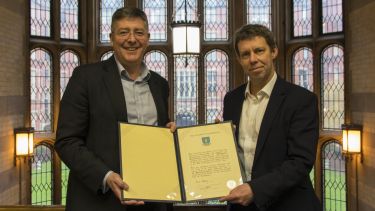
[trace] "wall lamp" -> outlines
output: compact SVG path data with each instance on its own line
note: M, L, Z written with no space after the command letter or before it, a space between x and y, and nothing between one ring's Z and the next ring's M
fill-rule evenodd
M362 149L362 125L352 124L343 124L342 127L342 139L343 153L346 155L350 156L353 154L359 154L361 158L361 162L363 162Z
M30 159L33 155L34 143L34 128L30 127L26 127L28 128L18 128L14 129L15 145L15 158L19 157L23 157L26 161L26 158Z

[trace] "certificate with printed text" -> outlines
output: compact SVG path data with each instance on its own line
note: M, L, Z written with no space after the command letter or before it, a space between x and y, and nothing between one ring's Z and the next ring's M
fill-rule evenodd
M134 124L124 123L120 122L119 124L121 175L123 179L129 186L129 190L121 192L124 200L129 200L134 199L148 201L160 201L187 202L219 198L226 195L234 188L242 183L242 176L231 122L226 122L215 124L200 125L178 128L174 134L167 128Z

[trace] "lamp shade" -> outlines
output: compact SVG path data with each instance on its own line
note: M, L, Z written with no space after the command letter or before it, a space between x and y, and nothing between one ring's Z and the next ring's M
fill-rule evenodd
M342 132L343 148L343 152L346 153L361 153L362 126L358 125L344 124L342 126Z
M173 54L199 54L200 52L200 23L198 22L193 22L189 23L183 22L175 22L170 26L172 26L173 46Z
M33 143L34 129L32 128L19 128L14 130L15 136L15 150L16 156L29 156L33 155L33 147L34 149Z

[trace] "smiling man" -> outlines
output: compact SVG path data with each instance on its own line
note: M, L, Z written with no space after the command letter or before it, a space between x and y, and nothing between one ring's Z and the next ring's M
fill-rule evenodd
M62 98L57 129L55 148L61 159L70 169L68 185L66 210L89 211L101 210L155 211L164 211L173 209L172 204L152 203L145 203L141 201L121 201L121 191L132 187L119 176L120 168L118 126L118 121L150 125L166 126L174 130L176 125L168 119L168 103L169 89L167 81L156 73L148 69L146 65L142 62L144 54L149 43L148 21L144 12L137 8L124 8L119 9L113 14L110 37L114 52L113 56L107 60L93 64L83 65L75 69Z
M220 200L229 202L229 211L235 211L243 210L250 211L260 210L265 211L316 211L322 209L312 187L309 175L315 160L317 143L319 133L317 97L309 91L301 87L292 84L284 80L277 74L274 62L278 54L278 49L271 33L266 26L252 24L241 27L235 34L234 45L238 61L249 78L249 82L225 94L223 117L225 121L230 120L237 126L235 132L238 142L237 146L242 167L245 171L245 183L235 188L226 196Z

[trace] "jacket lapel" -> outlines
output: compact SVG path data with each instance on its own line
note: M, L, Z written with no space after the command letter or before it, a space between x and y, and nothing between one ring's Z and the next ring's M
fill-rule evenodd
M273 89L266 109L261 125L260 129L256 146L256 150L255 152L253 168L256 164L256 162L261 152L270 130L273 121L285 97L285 88L283 79L280 79L278 75L277 80Z
M148 82L150 90L154 100L157 112L157 118L159 126L163 126L165 125L160 125L167 120L165 120L162 118L166 115L163 108L165 108L165 106L163 102L163 99L161 87L158 83L158 82L151 71L151 76Z
M118 117L118 121L122 121L127 122L127 115L125 99L121 82L120 74L119 74L117 65L116 64L114 56L113 56L106 61L105 61L104 65L104 69L105 73L103 78L111 103L117 117Z

